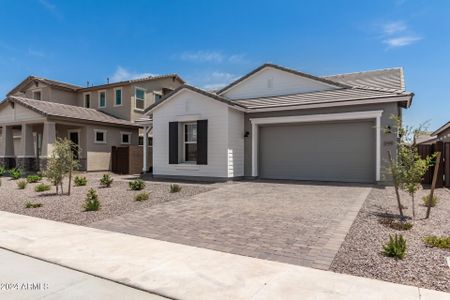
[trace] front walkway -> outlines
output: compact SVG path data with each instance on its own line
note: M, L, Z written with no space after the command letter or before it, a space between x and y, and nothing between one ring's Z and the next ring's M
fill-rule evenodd
M370 191L370 187L340 184L313 184L294 182L274 182L252 181L223 184L217 189L191 197L161 204L90 224L91 227L125 233L231 253L327 270L340 247L357 214Z
M375 280L253 258L123 234L3 212L0 212L0 247L15 251L128 285L171 298L182 299L286 299L401 299L411 300L450 299L450 294Z

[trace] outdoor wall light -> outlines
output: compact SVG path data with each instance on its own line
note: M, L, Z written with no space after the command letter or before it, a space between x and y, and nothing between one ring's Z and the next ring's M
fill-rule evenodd
M249 131L246 131L244 135L245 138L249 136Z

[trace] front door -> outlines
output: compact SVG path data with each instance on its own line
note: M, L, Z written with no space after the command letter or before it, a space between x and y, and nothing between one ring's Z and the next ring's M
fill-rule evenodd
M76 146L72 148L73 155L74 159L78 160L79 158L79 132L77 131L73 131L69 132L69 138L72 142Z

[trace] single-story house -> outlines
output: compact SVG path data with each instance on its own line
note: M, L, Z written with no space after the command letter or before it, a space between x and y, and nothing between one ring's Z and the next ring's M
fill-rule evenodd
M320 77L272 64L265 64L214 93L188 85L179 87L145 110L145 114L153 122L153 176L161 177L218 180L230 180L244 177L274 179L355 182L373 183L385 181L384 171L388 161L388 151L395 153L398 139L393 129L394 123L390 116L401 116L403 108L409 108L414 94L405 91L402 68L388 69Z

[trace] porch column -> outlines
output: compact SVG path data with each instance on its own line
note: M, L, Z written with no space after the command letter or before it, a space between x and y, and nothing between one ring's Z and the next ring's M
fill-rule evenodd
M14 145L12 127L10 126L3 125L2 128L2 134L0 144L0 156L5 157L12 157L15 155L14 152Z
M34 145L34 140L32 128L32 125L24 124L22 124L21 135L21 155L24 157L34 157L35 152Z
M53 144L55 143L56 139L56 134L55 123L53 122L45 122L43 128L42 145L42 149L41 156L44 157L48 157L51 155L53 148Z
M148 126L144 126L143 131L143 169L142 171L144 174L147 173L148 168L147 164L148 142Z

